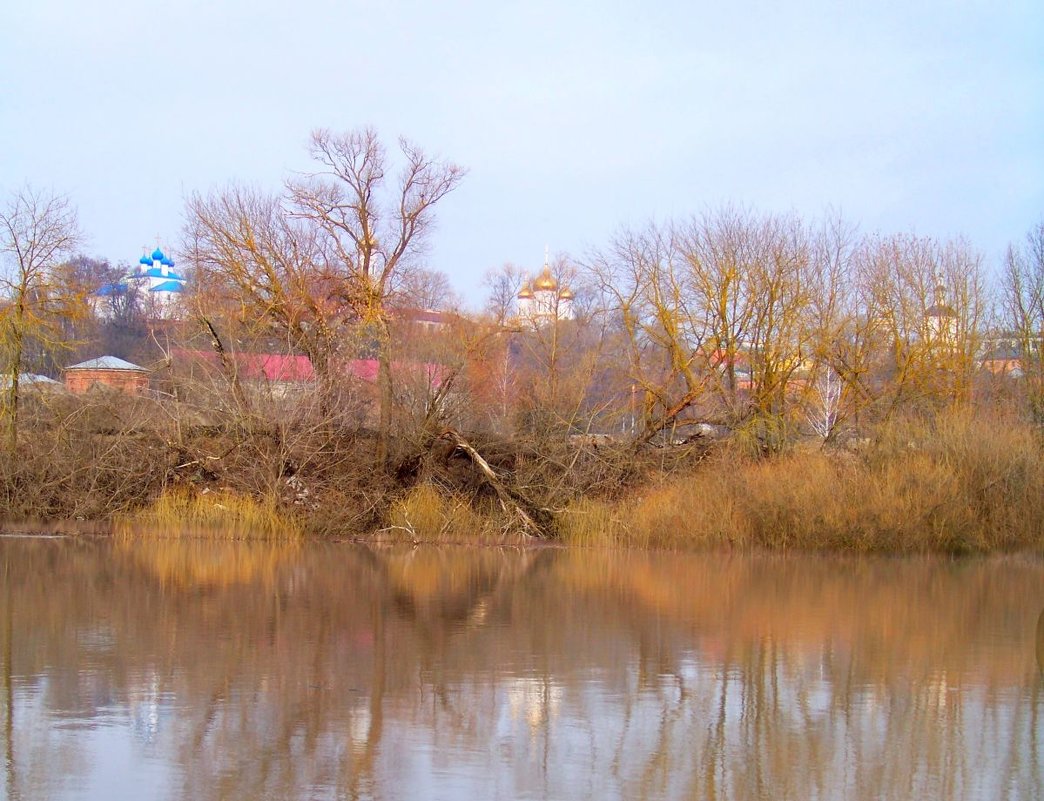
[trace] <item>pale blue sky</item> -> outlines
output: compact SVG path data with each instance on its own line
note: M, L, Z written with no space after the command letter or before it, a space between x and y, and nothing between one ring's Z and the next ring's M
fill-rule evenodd
M0 16L0 193L27 183L68 193L78 207L91 254L133 262L146 244L179 242L184 196L238 179L275 190L290 170L308 169L305 145L311 128L373 125L391 142L400 134L469 168L464 185L443 202L428 258L468 299L478 300L481 275L507 261L537 269L545 251L581 253L603 244L619 226L686 214L728 202L807 215L838 207L864 230L909 231L934 236L965 235L992 260L1044 216L1044 4L1040 0L897 2L453 2L142 0L7 0Z

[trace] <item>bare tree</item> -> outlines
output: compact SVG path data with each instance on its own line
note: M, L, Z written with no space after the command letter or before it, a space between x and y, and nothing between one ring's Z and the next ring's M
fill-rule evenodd
M806 419L813 432L824 442L828 442L833 435L839 419L840 405L842 394L842 383L836 372L828 368L819 377L813 388L806 413Z
M640 390L642 411L639 438L646 440L694 415L718 417L729 426L749 422L762 426L784 418L797 377L810 369L817 351L822 320L833 319L835 302L830 291L819 295L818 283L833 287L837 270L818 260L809 231L796 218L758 217L728 207L687 221L618 236L610 250L595 257L591 267L601 287L604 307L623 331L635 394Z
M1040 222L1028 233L1022 247L1010 246L1007 252L1003 282L1003 306L1007 324L1017 341L1022 372L1031 413L1038 424L1044 424L1044 313L1044 222Z
M417 254L434 222L433 207L457 186L465 173L460 166L433 158L405 139L398 140L405 167L392 187L385 178L389 165L386 150L373 129L363 129L341 134L319 129L312 134L310 153L321 169L287 184L295 216L308 222L317 232L327 276L336 283L337 294L377 342L379 365L380 420L379 459L386 457L393 402L391 363L388 353L388 320L386 304L396 276Z
M486 312L495 320L502 325L507 323L515 312L517 307L517 297L526 280L526 273L522 268L510 263L505 263L501 268L487 272L483 280L483 284L487 291Z
M696 307L684 255L678 249L679 239L671 229L650 225L644 231L626 231L617 236L608 250L595 255L589 268L602 294L601 306L609 319L607 325L621 330L632 391L632 413L635 417L635 435L641 441L647 441L664 429L672 427L680 416L704 397L709 390L710 374L706 368L705 344L709 334L707 321Z
M758 271L755 222L748 213L734 208L726 208L677 226L676 237L683 252L687 268L687 283L693 295L691 306L703 331L702 349L708 365L708 387L716 395L728 422L734 423L746 416L746 409L740 392L741 386L750 387L750 367L747 356L749 331L754 314L756 297L750 283ZM745 378L740 375L741 370L747 373Z
M188 251L195 259L204 296L208 280L215 286L228 288L229 302L241 304L242 318L286 336L290 345L308 353L320 378L333 379L333 357L348 339L371 343L377 351L380 417L378 449L381 462L386 457L394 398L389 354L388 303L408 267L417 267L415 260L434 221L434 206L458 185L464 174L459 166L434 159L404 139L399 142L405 166L395 183L385 177L390 165L386 150L372 128L338 134L319 129L312 134L310 152L320 169L287 182L285 197L272 197L238 188L189 201Z
M453 290L448 276L444 272L411 265L395 284L394 290L389 297L390 304L401 309L413 309L425 311L443 311L458 305L459 301Z
M234 187L207 197L195 195L189 200L186 252L195 264L197 281L196 313L209 320L217 306L243 323L254 336L278 335L291 347L308 354L320 379L328 383L331 378L332 360L339 346L341 330L351 312L335 297L338 287L323 271L323 256L313 229L293 217L282 200L254 190Z
M941 244L926 238L898 235L885 238L869 238L864 243L857 258L860 283L876 375L870 384L885 420L904 407L966 402L969 398L971 379L979 349L980 329L987 299L980 256L961 240Z
M66 341L78 341L81 350L88 342L93 354L99 346L104 353L140 363L149 359L142 351L149 346L149 328L144 287L139 281L127 280L132 268L126 264L113 265L107 259L93 258L80 253L57 267L54 271L55 279L78 295L83 295L87 301L86 308L91 312L81 324L73 320L63 320Z
M19 378L24 368L26 346L31 339L45 342L50 346L61 346L62 319L75 312L79 298L54 278L54 270L78 243L79 235L76 213L66 197L25 187L14 194L0 211L0 254L3 258L3 271L0 275L0 285L6 294L0 314L0 345L4 352L7 378L3 409L6 418L9 447L13 451L17 443L19 396Z

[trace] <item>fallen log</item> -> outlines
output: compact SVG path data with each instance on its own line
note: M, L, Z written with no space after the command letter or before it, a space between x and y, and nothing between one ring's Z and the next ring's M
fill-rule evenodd
M452 443L455 448L468 456L472 463L482 474L487 482L493 489L503 509L518 518L525 533L531 536L543 539L549 538L550 516L510 490L485 459L460 433L452 429L445 429L439 437Z

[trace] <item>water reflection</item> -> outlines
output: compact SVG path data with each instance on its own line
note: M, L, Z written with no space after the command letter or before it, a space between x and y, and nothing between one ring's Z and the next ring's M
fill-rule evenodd
M139 540L120 538L115 546L118 557L134 563L155 576L162 584L196 588L227 586L235 584L256 583L270 584L275 581L278 567L295 555L300 546L297 542L256 544L222 540L170 538Z
M1037 625L1036 646L1037 664L1043 676L1044 674L1044 610L1042 610Z
M164 541L137 545L72 540L0 541L6 798L448 798L928 798L1044 798L1040 667L1044 637L1044 563L1024 558L965 561L706 555L692 557L554 550L520 552L491 549L372 550L347 546L265 547L228 543Z

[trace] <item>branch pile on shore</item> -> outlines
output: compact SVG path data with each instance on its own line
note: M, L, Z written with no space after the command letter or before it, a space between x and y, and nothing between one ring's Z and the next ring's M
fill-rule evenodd
M16 452L0 455L0 499L8 520L136 520L138 526L176 525L181 514L157 514L157 509L193 509L195 517L235 506L242 520L265 520L269 532L283 519L295 530L319 536L437 541L547 541L623 547L685 548L715 546L969 552L1041 546L1044 542L1044 463L1039 429L1012 419L992 420L945 413L929 421L908 421L875 431L873 436L833 448L807 442L767 456L741 448L734 439L656 446L590 436L516 440L446 428L429 436L397 439L386 462L375 459L375 435L362 428L349 429L319 425L189 425L149 399L112 398L105 404L39 408L29 415ZM194 496L237 500L190 505Z

